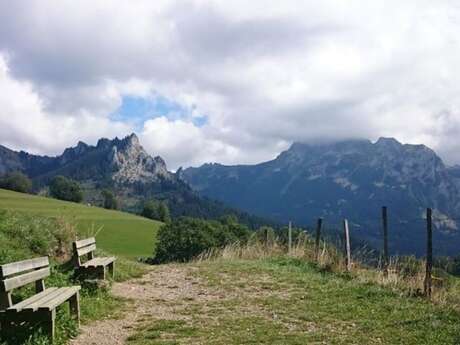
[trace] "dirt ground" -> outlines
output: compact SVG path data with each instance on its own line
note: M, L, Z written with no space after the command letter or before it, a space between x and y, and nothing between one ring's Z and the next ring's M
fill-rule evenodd
M176 319L176 315L174 312L174 301L190 298L196 299L204 295L199 283L196 279L190 277L188 273L190 268L172 265L158 266L141 278L121 283L115 283L112 288L113 295L130 299L134 302L123 315L120 319L97 321L81 327L81 334L75 339L70 342L74 345L107 345L124 344L126 339L133 331L137 323L142 321L146 316L165 319Z
M156 267L141 278L121 283L115 283L112 288L113 295L131 299L133 303L120 319L98 321L81 327L81 334L70 343L74 345L109 345L124 344L129 335L133 333L136 326L146 318L178 320L185 317L176 309L181 309L187 301L206 301L224 298L223 293L217 290L212 292L192 274L196 267L185 265L165 265Z

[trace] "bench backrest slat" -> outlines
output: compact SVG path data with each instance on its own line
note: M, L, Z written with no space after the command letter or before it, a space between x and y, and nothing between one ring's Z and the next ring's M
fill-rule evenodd
M39 258L33 259L16 262L7 264L0 266L0 279L3 279L12 275L18 274L24 272L49 266L49 261L48 257L41 257Z
M84 240L75 241L75 247L78 249L91 245L96 243L96 241L94 237L90 237L92 238L82 239Z
M34 271L9 278L4 279L0 284L0 290L6 292L10 291L13 289L26 285L35 281L42 280L50 275L50 267L46 267Z
M96 250L96 246L95 244L91 244L91 245L77 249L77 255L80 257Z

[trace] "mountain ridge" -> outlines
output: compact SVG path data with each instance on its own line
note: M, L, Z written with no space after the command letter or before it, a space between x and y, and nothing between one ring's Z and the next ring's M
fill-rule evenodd
M147 153L140 143L139 139L134 133L122 139L116 138L112 139L102 138L93 146L80 141L76 146L66 148L61 155L53 157L32 155L23 151L17 152L0 145L0 175L13 171L21 171L32 179L35 192L44 191L54 176L62 175L80 182L85 191L85 202L100 205L102 201L100 191L104 189L111 189L122 202L122 210L134 212L139 212L144 201L154 198L167 203L173 216L190 216L208 218L218 218L225 215L234 214L242 221L252 226L264 224L265 220L252 216L245 212L230 208L219 202L200 196L175 174L167 170L166 162L159 156L153 157Z
M189 168L181 171L181 177L201 194L258 215L284 222L291 220L299 224L313 224L316 218L321 217L339 229L342 218L349 218L361 233L361 237L374 247L379 249L381 240L380 208L388 205L396 235L405 239L394 239L394 251L422 254L424 250L424 227L422 217L427 207L433 208L436 215L445 222L438 221L436 235L441 239L436 245L442 253L453 253L460 242L459 226L456 219L460 217L460 173L457 178L454 173L460 170L447 167L433 150L424 145L401 144L395 138L381 138L374 143L369 140L351 140L323 144L293 143L289 149L281 153L273 160L253 165L226 166L217 164L206 164L197 168Z

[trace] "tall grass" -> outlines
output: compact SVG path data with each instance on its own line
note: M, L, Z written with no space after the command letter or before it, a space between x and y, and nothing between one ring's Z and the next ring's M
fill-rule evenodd
M82 284L73 275L73 266L68 262L72 254L71 243L75 240L77 232L74 225L62 218L51 218L35 216L16 212L0 211L0 265L16 261L42 256L49 256L51 260L51 275L46 280L46 286L62 287ZM112 316L121 312L125 301L118 298L113 297L107 289L91 289L83 285L80 297L81 313L83 323L93 320ZM48 338L37 325L27 325L20 327L11 335L5 336L1 333L0 345L17 345L21 344L36 345L50 344ZM68 314L67 306L58 309L56 328L56 337L54 345L63 345L68 343L69 338L76 336L78 332L78 327ZM143 275L147 270L145 265L123 258L118 258L117 262L115 280L120 281ZM29 284L24 287L13 291L13 298L14 304L35 294L33 284ZM99 229L91 228L88 233L93 235Z
M399 294L411 297L422 297L425 274L425 261L412 256L399 256L391 257L386 274L383 269L381 261L369 260L377 255L366 247L358 248L353 251L351 272L347 272L344 254L340 243L335 244L327 241L321 241L317 252L313 238L304 232L296 237L290 251L284 238L280 236L273 236L267 240L266 236L256 232L246 244L235 243L220 249L211 249L198 256L195 261L219 260L262 259L285 256L294 257L305 261L316 267L319 271L340 274L347 274L352 278L367 283L377 284L386 287ZM460 280L439 269L435 269L433 273L433 292L431 298L433 303L455 305L460 311Z

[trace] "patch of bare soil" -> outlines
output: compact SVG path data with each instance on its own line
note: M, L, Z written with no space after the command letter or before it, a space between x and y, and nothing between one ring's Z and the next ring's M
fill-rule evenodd
M177 303L191 301L203 302L225 298L224 294L219 291L211 291L195 277L191 274L196 268L186 265L165 265L156 267L141 278L121 283L115 283L111 292L116 296L132 299L134 304L120 319L96 321L81 327L81 334L70 343L74 345L111 345L124 344L129 335L133 332L137 324L147 319L167 319L174 320L186 318L179 311L183 309L185 303Z

